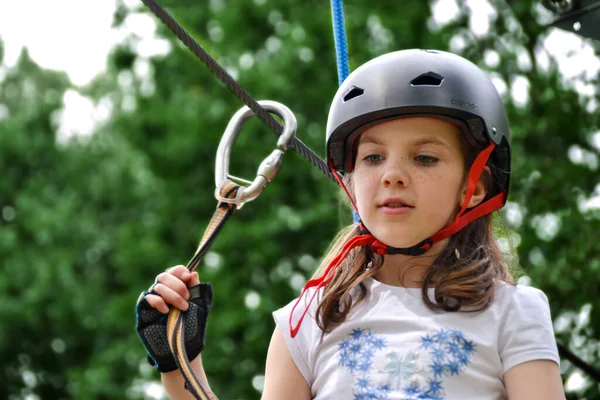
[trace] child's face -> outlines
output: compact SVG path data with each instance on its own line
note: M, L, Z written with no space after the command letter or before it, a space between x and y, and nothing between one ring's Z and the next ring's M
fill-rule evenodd
M360 216L365 225L377 239L393 247L410 247L431 236L450 222L457 208L464 186L465 171L464 160L459 130L449 122L440 119L419 117L398 119L371 126L360 135L355 166L352 177L357 208Z

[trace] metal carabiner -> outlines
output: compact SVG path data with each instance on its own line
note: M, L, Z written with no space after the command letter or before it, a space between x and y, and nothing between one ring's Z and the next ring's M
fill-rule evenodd
M252 182L229 175L229 163L231 150L245 122L255 114L249 107L245 106L235 113L231 119L223 135L217 150L215 170L215 181L216 187L215 196L218 200L236 203L238 210L245 203L253 200L261 193L266 185L277 175L283 156L283 151L276 149L261 163L258 169L256 178ZM277 142L277 146L283 150L287 150L289 143L295 135L297 127L296 118L289 108L284 105L273 101L266 100L258 102L263 108L283 119L284 126L283 131ZM221 187L228 180L247 185L241 187L236 199L224 199L219 194Z

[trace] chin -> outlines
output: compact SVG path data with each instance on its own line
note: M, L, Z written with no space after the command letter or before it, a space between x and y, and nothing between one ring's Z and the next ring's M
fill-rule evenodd
M380 241L385 244L392 247L399 248L406 248L411 247L419 243L427 237L425 235L421 238L414 237L413 235L404 235L397 233L380 233L372 232L375 237Z

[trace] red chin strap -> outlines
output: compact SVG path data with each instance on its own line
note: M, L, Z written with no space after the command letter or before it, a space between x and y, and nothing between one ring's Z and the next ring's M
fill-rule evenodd
M492 141L488 147L478 154L470 169L467 182L467 188L461 209L456 216L453 222L430 237L433 243L443 240L453 235L461 230L470 223L501 208L505 203L507 193L506 189L493 197L469 210L471 211L466 212L469 203L482 173L492 152L494 151L495 145Z
M303 320L313 300L318 293L319 289L327 285L332 279L340 263L346 258L348 254L353 248L369 245L373 243L376 240L373 235L368 234L353 237L345 244L336 257L332 260L323 273L319 278L312 279L306 283L301 294L292 308L289 319L289 326L292 339L296 336ZM316 289L305 308L299 319L295 325L293 325L293 318L294 312L299 303L303 298L307 290L314 287L317 288Z
M303 319L320 288L325 286L332 280L337 268L353 248L363 246L370 245L374 253L382 256L388 254L400 254L416 256L424 254L435 243L452 236L470 223L504 206L507 191L505 190L481 204L466 212L469 202L473 195L480 177L495 146L492 141L488 147L478 154L469 171L465 196L461 209L451 223L425 240L414 246L407 248L394 248L379 241L371 234L361 222L360 226L367 234L356 236L349 240L327 267L321 277L309 281L305 286L300 296L292 309L289 320L289 325L292 338L296 336ZM317 288L295 326L291 323L294 311L308 289L313 287ZM330 161L329 166L334 176L347 195L358 215L358 209L347 188Z

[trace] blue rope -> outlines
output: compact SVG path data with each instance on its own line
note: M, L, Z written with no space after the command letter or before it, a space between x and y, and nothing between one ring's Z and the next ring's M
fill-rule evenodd
M345 28L343 6L343 0L331 0L331 7L333 28L336 53L338 78L338 84L341 85L350 73L349 68L348 48ZM353 219L354 223L359 223L359 216L353 208Z
M344 20L343 4L343 0L331 0L331 7L334 37L337 60L338 82L340 86L349 74L348 48L347 43Z

